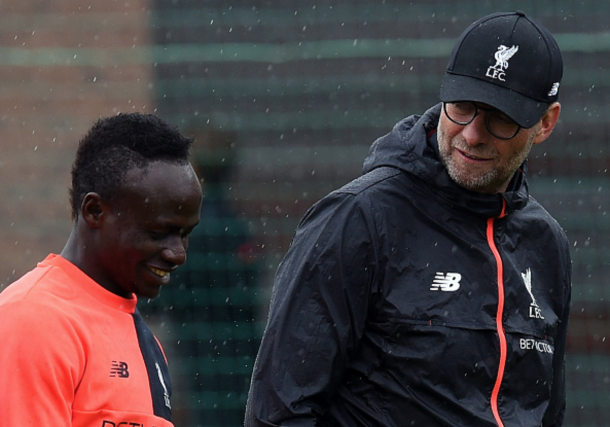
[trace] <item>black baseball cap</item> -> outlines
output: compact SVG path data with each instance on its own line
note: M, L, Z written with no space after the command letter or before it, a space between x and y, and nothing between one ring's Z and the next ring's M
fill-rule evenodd
M440 94L441 101L445 102L468 101L485 103L503 112L523 128L530 128L538 122L550 104L558 99L558 93L563 71L563 59L559 48L553 36L541 25L521 11L504 13L496 13L483 17L472 24L463 32L453 49L442 83Z

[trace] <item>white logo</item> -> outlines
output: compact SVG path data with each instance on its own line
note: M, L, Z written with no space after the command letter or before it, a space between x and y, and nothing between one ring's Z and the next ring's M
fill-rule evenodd
M524 282L525 287L529 294L533 302L530 304L529 315L530 318L544 319L544 318L534 296L532 292L531 275L531 269L527 268L526 273L521 273L522 278Z
M460 287L461 274L457 273L448 273L444 274L441 272L437 272L435 276L432 284L429 290L435 291L439 290L447 292L452 292L457 291Z
M165 383L161 369L158 363L156 361L155 364L160 382L164 390L164 398L165 404L170 410L171 408L170 398L169 395L168 390L165 384Z
M496 61L496 65L492 66L487 69L486 76L495 79L499 80L504 82L506 77L505 70L509 67L508 61L516 54L520 47L514 45L510 48L504 45L500 45L494 55Z
M546 342L533 339L529 339L521 338L519 341L521 350L528 350L535 349L542 353L546 353L553 354L554 352L553 347Z
M553 83L551 90L548 92L548 96L553 96L557 95L560 84L559 82L555 82L557 83Z

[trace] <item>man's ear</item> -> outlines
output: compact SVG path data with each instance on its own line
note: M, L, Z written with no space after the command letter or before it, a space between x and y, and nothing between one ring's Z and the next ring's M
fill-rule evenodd
M90 192L85 195L82 202L81 207L81 217L90 228L99 228L100 224L104 217L105 209L106 208L101 198L98 194L94 192Z
M548 138L552 132L559 118L561 110L561 105L557 102L553 102L550 106L540 120L538 129L533 143L537 144L542 142Z

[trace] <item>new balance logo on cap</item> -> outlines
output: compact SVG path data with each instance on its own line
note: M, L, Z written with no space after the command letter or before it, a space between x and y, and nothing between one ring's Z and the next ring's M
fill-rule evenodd
M460 287L461 274L457 273L447 273L437 272L435 276L432 284L430 288L431 291L439 291L452 292L457 291Z
M109 377L111 377L128 378L129 376L128 366L126 362L118 361L112 361L112 363Z

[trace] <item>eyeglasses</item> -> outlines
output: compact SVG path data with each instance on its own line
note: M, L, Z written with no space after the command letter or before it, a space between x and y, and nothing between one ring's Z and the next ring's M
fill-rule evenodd
M443 103L443 108L446 115L453 123L464 126L471 123L480 111L485 112L485 126L489 133L498 139L507 140L514 138L520 130L522 128L506 115L498 110L489 108L484 108L472 102L450 102L448 103Z

